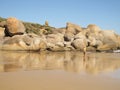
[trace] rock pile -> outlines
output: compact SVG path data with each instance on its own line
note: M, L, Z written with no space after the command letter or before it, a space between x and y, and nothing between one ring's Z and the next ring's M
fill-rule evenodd
M117 50L119 47L120 49L120 36L115 33L114 31L106 30L101 30L101 28L93 24L88 25L87 28L83 28L78 25L67 22L66 28L61 28L52 30L52 33L48 34L45 34L41 33L41 35L37 35L32 33L27 33L25 32L25 28L21 21L20 21L15 18L9 18L5 21L7 22L0 22L0 25L4 27L2 28L0 28L0 37L4 37L2 38L0 38L1 39L0 44L0 49L3 50L14 50L33 51L40 51L42 50L57 51L76 50L83 51L84 46L85 47L87 48L87 51L108 51Z

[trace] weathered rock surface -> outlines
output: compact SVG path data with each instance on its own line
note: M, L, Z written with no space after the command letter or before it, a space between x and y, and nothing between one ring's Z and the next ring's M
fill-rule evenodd
M64 40L64 35L59 33L55 34L52 34L46 35L47 42L51 43L55 43L54 44L58 42L63 42Z
M101 33L103 37L102 43L104 44L98 46L100 47L96 48L99 50L113 50L118 48L119 46L119 42L120 42L117 37L115 33L113 31L107 30L103 30L105 31L101 31Z
M84 39L76 39L72 42L72 46L77 50L82 50L83 52L83 48L86 47L86 40Z
M73 24L69 22L68 21L66 28L66 33L68 33L77 34L77 33L82 31L82 29L79 25Z
M69 33L65 33L64 38L65 41L73 41L74 39L74 34L70 32Z
M4 37L5 36L4 32L4 28L0 27L0 37Z
M17 50L22 51L20 50L28 51L32 51L45 50L46 48L46 44L42 39L37 36L30 34L32 35L17 35L10 38L5 39L3 42L3 43L0 44L0 49L3 50Z
M100 31L101 30L100 27L96 26L98 25L93 24L89 24L87 27L87 28L91 33L95 33Z
M0 27L4 28L4 36L10 36L11 37L15 35L21 35L25 33L25 28L22 22L19 20L13 17L9 18L8 17L5 21L1 21L0 23Z
M83 51L83 48L86 47L88 51L103 51L116 50L120 48L120 35L118 35L114 32L109 30L101 30L101 28L96 25L92 24L88 25L87 28L83 28L78 25L70 23L67 23L66 28L53 28L51 31L51 33L44 34L42 30L40 35L33 34L27 33L29 34L25 34L25 28L21 21L20 21L15 18L8 18L6 21L2 22L0 22L0 46L0 50L15 50L32 51L39 51L43 50L56 51L61 51L74 50L78 50ZM4 27L6 25L9 33L14 35L6 37L6 28L1 28L2 27ZM42 29L46 30L45 28ZM19 34L21 33L23 33L24 34ZM19 33L17 34L14 33Z
M7 21L7 26L9 30L10 33L15 33L20 32L25 33L25 28L21 21L20 21L15 18L11 17L12 18L8 18Z
M7 23L6 21L1 21L0 23L0 27L3 27L8 24Z
M118 40L118 48L120 48L120 36L118 35L116 35Z
M83 48L87 47L87 39L85 35L81 32L80 32L74 36L74 39L71 44L74 48L78 50L82 50L83 52Z

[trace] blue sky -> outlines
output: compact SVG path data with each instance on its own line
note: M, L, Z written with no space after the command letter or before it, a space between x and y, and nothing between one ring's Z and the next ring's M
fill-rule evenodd
M87 27L88 24L95 24L102 28L100 29L109 30L115 30L116 33L120 34L120 0L1 0L0 3L0 16L3 17L7 18L12 16L24 21L34 22L42 24L44 24L45 21L48 20L51 26L58 27L64 27L66 26L66 22L71 22L79 25L83 27Z

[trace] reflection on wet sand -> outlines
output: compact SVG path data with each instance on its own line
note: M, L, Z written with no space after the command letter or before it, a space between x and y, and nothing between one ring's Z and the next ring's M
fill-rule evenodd
M116 70L120 68L120 65L119 54L109 53L88 53L85 59L84 58L82 53L78 52L49 52L35 53L17 52L0 52L0 72L4 72L19 71L37 70L64 70L70 72L78 72L76 73L84 72L92 74L97 74L101 72L108 72Z

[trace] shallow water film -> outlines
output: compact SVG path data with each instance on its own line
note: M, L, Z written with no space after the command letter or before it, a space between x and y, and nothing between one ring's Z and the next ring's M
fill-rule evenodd
M84 57L82 53L78 52L42 52L38 53L18 52L6 52L1 51L0 54L0 90L120 90L120 53L89 53Z

